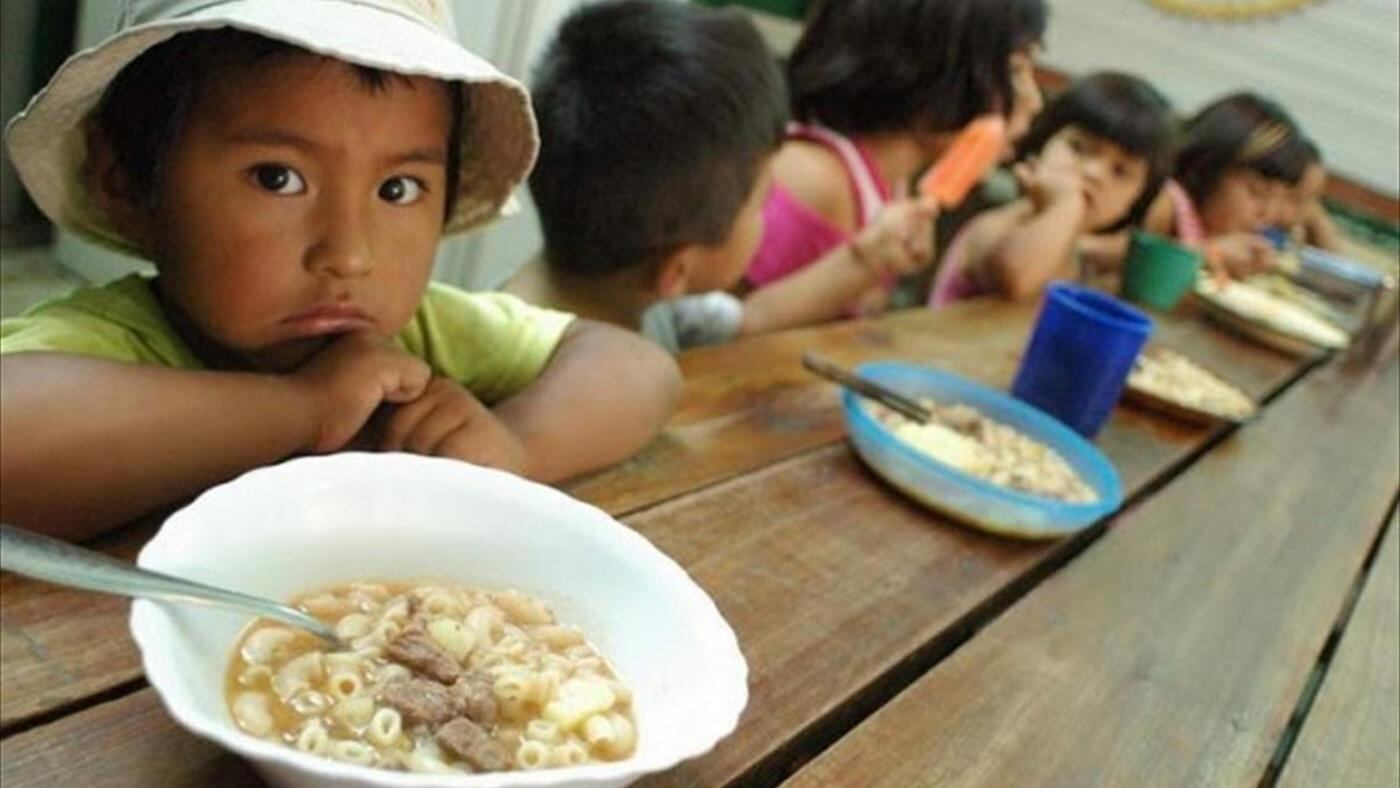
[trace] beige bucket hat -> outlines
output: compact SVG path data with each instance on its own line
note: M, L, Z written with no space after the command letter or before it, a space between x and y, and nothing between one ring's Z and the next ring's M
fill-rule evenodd
M111 248L138 253L132 241L122 236L88 193L82 172L86 158L85 122L116 74L149 48L180 33L230 26L288 43L325 56L401 74L426 76L462 83L471 94L464 123L458 198L444 232L464 232L513 210L512 193L533 167L539 140L526 88L459 44L447 0L125 0L117 32L101 44L72 56L6 129L6 143L19 176L38 206L54 223Z

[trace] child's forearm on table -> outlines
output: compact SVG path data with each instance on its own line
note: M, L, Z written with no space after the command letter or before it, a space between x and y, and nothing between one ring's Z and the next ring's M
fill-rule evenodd
M648 444L673 413L679 398L681 379L674 359L657 345L634 333L581 319L573 325L540 378L518 394L492 409L524 445L528 459L527 475L544 482L556 481L619 462Z
M1130 237L1128 230L1110 234L1087 234L1079 236L1075 243L1077 251L1086 266L1096 272L1102 272L1120 269L1126 258Z
M759 334L839 319L862 294L879 283L872 270L861 262L848 243L838 247L807 267L780 280L754 290L744 298L744 315L740 333L744 335Z
M1319 248L1330 251L1341 251L1341 234L1337 227L1322 205L1318 204L1309 207L1304 216L1304 225L1307 243Z
M315 444L317 427L313 404L288 378L259 374L194 372L57 354L27 353L0 356L0 473L0 517L11 524L79 540L191 495L247 470L282 459Z
M1025 299L1037 293L1057 274L1063 271L1072 254L1083 210L1072 202L1055 203L1013 228L987 254L987 258L981 265L988 281L993 282L1006 298L1013 300Z

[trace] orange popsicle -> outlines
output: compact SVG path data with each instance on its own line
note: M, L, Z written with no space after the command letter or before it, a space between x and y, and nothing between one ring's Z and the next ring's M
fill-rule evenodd
M949 149L930 169L918 184L920 193L937 201L940 206L947 208L960 204L974 185L978 183L998 161L1006 144L1005 121L1000 115L985 115L971 121L958 135Z

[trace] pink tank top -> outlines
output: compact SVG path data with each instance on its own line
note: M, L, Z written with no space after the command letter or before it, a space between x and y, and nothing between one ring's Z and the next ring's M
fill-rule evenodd
M978 287L966 271L966 249L968 241L968 231L966 226L954 236L944 255L932 286L928 306L932 308L939 308L958 301L983 295L987 292Z
M779 184L774 183L763 207L764 233L759 249L746 272L746 280L754 286L761 286L781 279L807 266L848 239L850 235L801 202ZM787 128L787 139L808 140L822 145L837 155L850 181L857 206L857 228L868 225L891 198L891 190L882 178L869 155L856 143L843 135L818 125L792 123Z
M1173 230L1177 238L1186 245L1199 248L1203 246L1206 238L1203 222L1195 205L1185 188L1173 179L1167 179L1163 188L1173 204L1174 226Z

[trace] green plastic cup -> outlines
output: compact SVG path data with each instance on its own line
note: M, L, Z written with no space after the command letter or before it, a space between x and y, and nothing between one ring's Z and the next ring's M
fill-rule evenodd
M1201 264L1201 257L1198 252L1162 236L1144 231L1135 231L1132 235L1123 272L1121 292L1125 298L1164 311L1173 309L1194 286Z

